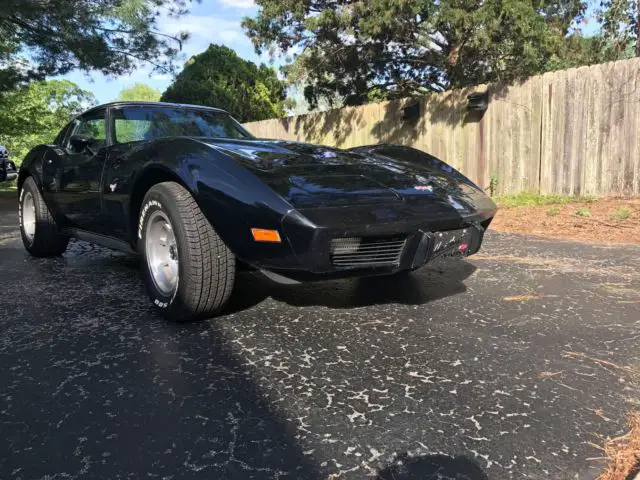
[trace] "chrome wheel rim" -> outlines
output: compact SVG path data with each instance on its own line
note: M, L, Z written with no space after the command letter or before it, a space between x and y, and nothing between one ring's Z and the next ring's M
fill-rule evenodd
M36 223L35 204L32 192L25 192L22 202L22 225L24 234L30 244L32 243L35 235Z
M165 213L157 209L151 214L147 223L145 234L145 248L147 264L151 274L154 283L159 292L166 296L170 296L174 294L177 289L179 273L179 263L177 245L174 232L171 223Z

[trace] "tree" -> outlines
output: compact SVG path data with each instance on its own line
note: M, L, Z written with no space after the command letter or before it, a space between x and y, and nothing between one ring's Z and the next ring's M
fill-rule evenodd
M602 36L604 43L605 53L609 59L616 59L622 56L629 56L632 49L635 56L640 56L640 3L636 0L602 0L600 12L599 13L602 26Z
M64 125L69 122L72 118L96 103L94 95L82 89L72 82L65 80L36 81L24 87L5 93L0 110L0 143L8 148L10 156L19 164L28 151L37 144L52 142Z
M574 56L580 54L583 45L567 46L568 37L575 35L571 29L583 19L586 6L584 0L560 0L553 2L537 0L321 0L255 0L260 8L255 18L244 18L243 25L259 53L268 50L294 53L294 61L283 69L289 82L306 85L305 96L313 107L321 99L337 95L348 105L357 105L376 99L401 97L488 82L506 82L548 70L552 63L562 64L568 51Z
M173 37L157 32L157 21L160 14L176 16L185 14L189 0L57 0L53 1L31 0L3 0L0 10L0 92L33 79L43 79L47 76L64 74L75 69L99 71L107 75L119 75L134 70L142 61L151 64L156 70L170 70L182 43L188 36L183 33Z
M161 101L206 105L225 109L241 122L259 120L284 116L285 102L286 95L284 82L278 79L276 71L263 64L258 66L237 56L234 51L226 47L212 44L206 51L191 58L186 64L184 69L161 97Z
M141 83L136 83L120 91L116 100L123 101L141 101L158 102L161 96L161 92L148 85Z

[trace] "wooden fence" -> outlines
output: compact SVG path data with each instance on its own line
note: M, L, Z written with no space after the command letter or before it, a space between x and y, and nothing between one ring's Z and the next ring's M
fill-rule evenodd
M409 101L401 100L341 109L286 118L249 123L245 125L256 137L302 141L345 148L376 143L395 143L409 145L433 154L459 169L482 187L488 187L492 177L497 179L497 193L534 191L575 195L640 196L640 151L638 130L640 126L640 59L627 60L548 73L511 86L490 85L426 96L419 100L421 114L417 120L403 120L403 109ZM489 90L489 108L482 116L466 110L468 93Z

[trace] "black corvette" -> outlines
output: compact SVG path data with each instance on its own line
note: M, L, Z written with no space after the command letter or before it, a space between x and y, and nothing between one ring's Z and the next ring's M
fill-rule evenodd
M471 255L479 250L484 234L496 211L496 206L476 185L445 163L420 151L403 146L379 145L344 150L291 142L254 139L242 126L221 109L172 104L124 102L100 106L81 115L64 128L52 144L35 147L23 161L18 178L21 235L26 249L34 256L45 257L63 254L71 236L115 249L141 253L145 283L155 306L171 319L183 319L209 316L222 309L232 290L236 268L258 269L274 280L287 283L347 276L391 275L415 270L436 257Z

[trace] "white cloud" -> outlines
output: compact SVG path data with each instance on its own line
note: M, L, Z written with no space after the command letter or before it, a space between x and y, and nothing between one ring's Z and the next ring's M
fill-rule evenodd
M225 7L230 8L249 9L255 6L254 0L219 0L219 3Z
M236 21L223 19L210 15L188 15L177 19L173 18L165 18L159 21L160 32L170 34L174 34L185 31L195 36L196 35L204 36L209 35L214 35L221 30L234 29L241 30L240 22Z
M224 30L218 33L219 37L226 43L231 43L238 39L238 38L242 36L241 32L237 30Z
M183 53L188 57L202 52L212 43L223 44L237 51L240 48L246 48L250 47L250 42L243 32L240 21L229 20L207 15L189 15L178 19L168 18L164 19L159 22L160 31L172 35L178 34L180 32L188 32L190 35L189 39L183 44Z

